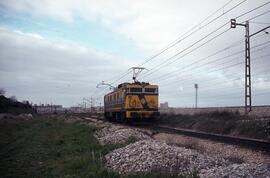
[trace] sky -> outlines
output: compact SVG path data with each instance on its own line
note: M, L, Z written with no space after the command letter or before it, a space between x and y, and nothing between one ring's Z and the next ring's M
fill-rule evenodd
M129 69L135 66L141 66L147 69L140 74L139 80L159 85L160 102L169 102L169 106L178 107L194 107L195 95L194 83L198 83L198 107L219 106L235 106L244 105L245 29L242 25L231 30L229 20L236 17L237 23L245 23L248 19L251 34L270 25L270 1L264 0L206 0L202 1L190 0L140 0L136 1L120 0L107 1L103 0L34 0L0 0L0 88L4 88L7 96L15 96L20 100L28 100L36 104L60 104L66 107L76 106L82 103L84 98L96 97L96 104L102 103L103 95L110 91L107 87L95 88L102 81L117 86L120 82L132 82L132 73ZM251 38L252 105L265 105L270 104L270 72L269 52L270 46L270 28Z

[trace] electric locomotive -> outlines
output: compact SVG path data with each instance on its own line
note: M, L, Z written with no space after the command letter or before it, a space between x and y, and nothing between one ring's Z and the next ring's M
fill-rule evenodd
M117 88L114 88L114 90L104 96L104 117L113 120L121 121L144 120L148 120L156 118L159 114L158 108L159 98L158 85L153 85L149 83L144 82L140 82L136 80L136 76L139 74L134 71L139 68L137 67L134 69L133 67L133 77L134 83L123 83L119 84Z

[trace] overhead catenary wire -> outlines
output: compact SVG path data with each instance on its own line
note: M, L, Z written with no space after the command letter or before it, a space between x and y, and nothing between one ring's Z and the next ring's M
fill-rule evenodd
M208 25L212 23L227 13L228 13L242 4L248 0L244 0L234 6L228 10L224 12L220 15L212 20L206 24L202 26L201 25L218 12L223 9L234 0L230 0L222 6L222 7L215 11L204 19L198 24L194 26L189 30L186 32L181 36L175 40L166 47L156 54L151 57L147 59L141 64L138 65L141 66L153 59L160 55L177 44L184 40L198 31L202 29ZM128 72L127 72L122 75L120 75L119 79L117 79L113 82L109 84L113 84L115 83L130 73ZM192 30L193 30L198 27L200 28L192 32ZM191 34L190 32L191 30ZM185 36L186 35L188 36Z
M218 79L222 81L214 82L214 84L215 86L219 85L217 86L219 87L213 87L213 85L210 85L209 82L210 81L212 82L214 80L207 80L200 84L200 92L207 91L220 91L216 89L226 89L227 91L227 88L224 88L224 85L227 86L232 84L232 82L237 81L244 81L244 77L242 76L243 77L238 76L236 77L232 75L227 76L225 77L232 77L234 78L226 79ZM258 77L263 75L266 76L266 74L270 74L269 68L265 69L260 71L260 72L253 75L254 77ZM193 94L193 91L188 91L187 92L183 92L179 93L183 95L192 94ZM253 79L253 82L258 83L256 79ZM239 86L235 87L234 85L234 88L241 87ZM193 83L189 83L192 84L189 86L192 86ZM236 74L235 72L234 74ZM232 89L231 87L230 89Z
M179 85L179 82L184 83L185 83L186 86L188 84L185 82L191 81L191 78L184 78L186 79L182 79L178 81L176 81L170 84L161 84L165 87L175 88L173 87L171 86L173 85L177 85L175 86ZM220 71L225 71L225 69L233 68L238 66L244 63L242 62L237 62L239 63L232 64L228 66L225 66L221 68L211 71L208 72L210 73ZM256 60L266 57L270 56L270 54L266 54L268 55L259 56L253 59ZM202 83L206 84L206 82L218 80L216 79L215 79L211 78L213 79L204 80L204 82ZM222 81L219 83L223 82L225 81Z
M247 21L250 21L262 16L267 14L270 13L270 9L269 11L264 12L258 15L248 19Z
M228 13L242 4L248 0L244 0L234 6L228 10L224 12L220 15L212 20L206 24L202 26L200 25L205 22L219 11L223 9L234 0L231 0L226 3L220 8L208 16L204 19L198 24L193 27L181 36L175 40L173 42L163 49L158 53L148 59L147 59L141 64L138 65L141 66L153 59L160 55L177 44L184 40L198 31L203 29L205 27L212 23L224 15ZM128 72L127 72L122 75L120 75L119 79L117 79L113 82L109 84L113 84L123 78L130 73ZM200 28L194 31L191 30L193 30L198 27L200 27ZM191 31L191 34L190 32ZM186 35L188 36L185 36Z
M201 24L202 24L207 21L207 20L213 16L218 12L223 9L234 0L231 0L227 2L227 3L217 10L210 15L208 16L199 23L191 28L178 38L171 43L166 47L156 54L151 57L147 59L138 66L141 66L145 64L151 60L157 57L162 54L166 51L184 40L194 34L200 30L201 30L212 23L217 20L221 17L228 13L242 4L247 0L244 0L239 3L233 7L228 10L224 12L223 13L202 26ZM195 28L200 27L197 29Z
M223 31L217 35L216 35L212 38L208 40L202 44L198 46L190 51L186 53L180 57L175 59L176 60L170 61L170 60L182 53L186 51L198 43L202 41L208 37L222 28L226 25L230 23L228 22L224 24L210 33L205 36L191 45L172 56L165 61L160 64L159 64L155 66L152 69L148 70L153 72L148 73L142 77L145 77L151 75L161 69L162 67L167 66L173 63L189 54L195 51L206 44L212 41L220 36L224 34L230 30L230 28L229 28L224 31Z
M128 75L128 74L132 72L131 70L128 70L125 74L121 76L117 79L110 83L110 85L112 85L116 83L118 81L122 79ZM106 86L104 89L97 94L99 98L101 95L103 95L103 93L110 87Z
M212 91L216 91L217 91L218 87L214 87L212 86L217 86L222 87L219 89L226 89L227 92L227 88L224 88L223 84L224 85L233 84L230 82L237 81L244 81L243 78L244 80L243 76L238 76L235 78L234 74L240 74L238 73L234 73L232 76L232 74L228 76L226 74L226 77L234 77L230 79L226 79L218 82L214 82L214 85L209 85L209 81L213 81L211 79L209 80L203 80L205 81L201 84L201 88L204 88L200 91L203 92L204 90L211 91L211 90L208 89L212 89ZM263 66L262 70L257 71L255 74L252 75L255 77L252 81L256 83L261 83L261 80L258 80L258 76L259 77L261 78L263 75L265 79L268 74L270 74L269 70L270 68L266 68ZM258 60L256 59L262 58L267 59L263 57L270 56L270 54L266 54L268 55L259 56L253 59ZM190 91L186 91L188 92L181 92L181 95L189 96L186 94L191 93L193 93ZM169 88L173 88L175 87L171 87ZM220 77L219 80L221 80ZM230 89L232 89L231 87ZM217 85L218 84L220 85Z
M171 74L175 74L181 72L181 73L184 71L181 71L185 69L187 70L188 68L198 64L207 60L209 60L209 58L213 57L232 48L238 46L239 46L240 42L242 42L245 40L240 40L228 46L209 55L205 57L201 58L200 58L197 60L196 60L190 64L188 64L180 68L170 72L165 75L163 75L163 74L157 77L151 79L154 80L158 80L159 82L169 78L175 77L176 76ZM235 55L234 53L216 60L221 60L232 56ZM265 34L262 35L257 37L257 39L265 36ZM245 50L240 50L242 51L239 51L235 54L238 54L244 51ZM173 77L168 77L169 75L172 75L172 76ZM190 69L194 69L194 66L193 68Z
M216 80L220 80L218 82L214 82L215 86L217 84L228 84L225 82L229 82L237 80L241 80L243 79L244 81L244 77L242 75L242 79L241 76L238 76L230 80L223 80L219 78L218 79L216 78L212 80L211 79L207 80L205 80L203 84L200 85L203 86L208 86L209 88L209 83L210 83ZM268 69L265 69L259 72L264 72L264 74L268 74L269 72L269 70L270 68L266 68ZM256 74L252 75L255 77L263 75L263 73L258 73ZM238 73L234 73L234 77L236 74ZM266 55L269 56L270 56L270 55ZM256 79L251 79L254 80ZM192 84L191 82L190 84Z
M256 16L256 17L260 17L258 16L260 15ZM262 58L264 56L259 57ZM264 12L263 14L265 14ZM253 59L255 59L254 57ZM269 55L268 54L268 56L269 56ZM242 63L243 63L243 62L242 61ZM269 94L269 93L268 92L268 94ZM255 93L255 95L256 95L256 94Z
M259 9L266 6L266 5L270 4L270 2L265 2L267 3L263 3L262 5L257 6L257 7L250 10L246 12L235 17L235 19L237 19L246 15ZM250 18L249 20L251 20Z
M266 14L266 13L270 12L270 11L269 11L262 13L254 17L253 17L249 19L254 19ZM242 15L238 16L238 17L242 17L240 16ZM245 13L243 14L248 14L246 13ZM261 5L260 7L262 7ZM268 3L267 2L267 4L268 4ZM251 11L250 10L250 12L251 12Z
M244 52L244 50L240 50L240 51L235 52L226 56L218 58L214 60L208 62L197 67L193 65L193 67L188 70L191 72L192 72L191 70L200 68L208 64L218 61L220 61L227 58L234 56L238 54L240 54ZM270 41L266 41L268 42L261 43L257 45L252 47L251 49L254 49L265 45L270 43ZM264 49L266 47L268 46L266 46L264 47L263 47L253 52L255 52L260 51ZM166 79L167 82L169 78L158 79L157 77L157 79L159 80L159 82L164 80ZM185 70L182 70L181 73L182 75L184 71L185 73ZM176 78L179 78L179 76L176 76ZM203 72L205 71L200 71ZM185 76L180 76L183 77ZM175 76L174 77L175 79Z
M221 68L216 69L208 71L207 73L211 73L224 70L225 69L226 69L238 66L245 63L243 60L242 62L238 62L230 65L228 66L224 66ZM171 84L177 84L177 82L185 82L191 80L191 78L184 78L186 79L178 80ZM253 60L257 60L261 58L270 56L270 54L266 54L268 55L261 56L254 58L253 59ZM203 72L201 71L202 72L197 72L197 74Z
M158 67L158 69L157 69L153 72L151 72L151 74L147 74L142 77L144 77L148 76L159 70L162 68L162 64L163 65L168 61L177 56L188 49L195 45L197 43L201 41L209 36L213 33L217 31L223 27L230 23L231 22L228 22L222 25L218 28L213 31L205 36L188 47L172 56L165 61L160 64L157 65L148 71L149 72ZM244 16L269 4L270 2L266 2L268 3L265 3L257 7L246 12L235 17L235 19L237 19ZM270 12L270 11L267 11L263 13L253 17L247 20L252 20L264 15ZM179 59L178 57L177 60Z
M221 95L216 95L200 96L200 101L205 103L207 101L212 101L212 100L216 101L215 106L216 107L220 106L224 106L224 103L221 103L221 101L234 100L239 100L239 104L236 105L239 106L244 106L240 104L244 98L243 93L239 92L231 92L233 93L228 93ZM270 94L269 90L267 91L262 91L254 93L254 96L269 96ZM182 96L182 98L185 98L187 96ZM208 106L213 106L212 104ZM231 106L231 105L232 104L228 105ZM206 105L205 107L207 107Z
M231 82L240 81L244 82L244 78L239 76L231 79L221 80L217 82L215 82L210 85L209 83L212 83L208 81L211 81L209 80L204 82L209 82L208 83L208 87L207 85L202 85L204 84L206 83L204 83L200 86L205 89L208 89L208 92L210 87L212 90L213 91L217 91L215 92L219 91L216 89L220 89L225 86L223 85L230 85L233 83ZM188 92L181 93L186 95L188 95L186 94L193 93L192 91L188 91ZM260 76L263 74L261 73L254 75L255 77ZM190 85L187 86L189 86L191 86L195 83L190 83ZM212 87L214 86L218 86L217 85L220 87L222 87L220 88L216 87ZM263 70L264 73L267 70ZM186 86L188 85L186 83L185 86ZM176 87L172 87L170 88L174 88ZM254 79L253 82L255 81Z
M269 4L270 2L267 2L259 6L244 13L234 18L236 19L244 16L245 15L246 15L265 6ZM201 29L206 26L213 22L219 18L223 15L229 12L234 9L246 1L242 1L239 3L238 4L227 11L225 12L221 15L211 21L203 26L204 27L200 27L200 29ZM259 15L254 17L254 18L248 20L251 20L263 15L264 15L269 12L265 12L265 13ZM200 25L202 22L197 25L196 26ZM222 9L221 7L219 10ZM229 2L226 4L227 5Z
M268 12L265 12L249 19L252 19L252 20L268 13ZM237 19L238 17L242 17L243 16L243 14L237 17ZM248 14L248 12L245 12L244 15ZM249 11L249 12L252 12L256 10ZM260 7L263 7L263 5L261 5ZM187 53L185 53L184 55L187 55ZM265 3L265 5L269 3ZM258 7L254 9L258 9ZM192 53L189 51L189 53ZM123 77L125 77L124 75ZM171 63L169 64L170 65ZM269 11L270 12L270 11ZM227 23L228 24L228 23ZM228 30L229 30L229 29ZM182 56L181 57L182 57ZM152 68L153 69L153 68Z
M270 22L260 22L250 21L249 23L263 25L270 25Z
M217 100L219 98L230 99L230 97L235 98L243 98L245 97L240 95L243 93L239 92L241 93L237 92L231 92L233 93L229 93L222 95L215 95L205 96L201 96L200 99L205 99L209 100L213 99ZM269 89L268 91L264 91L255 93L255 95L268 95L270 94Z

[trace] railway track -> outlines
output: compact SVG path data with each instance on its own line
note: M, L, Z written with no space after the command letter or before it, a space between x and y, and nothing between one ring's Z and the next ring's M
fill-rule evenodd
M169 127L169 126L154 124L156 125L148 124L136 124L131 126L135 127L147 129L150 129L156 132L160 133L162 132L174 134L179 134L198 138L205 139L222 142L225 143L237 145L249 148L268 152L270 153L270 142L265 140L255 139L250 138L240 137L225 135L210 133L199 131L192 130L188 129L177 128ZM105 120L102 118L93 116L95 117L92 118L99 120Z
M243 146L246 147L258 150L266 151L270 153L270 142L265 140L255 139L250 138L240 137L225 135L210 133L199 131L198 131L187 129L174 128L162 125L158 125L152 128L153 129L159 132L173 133L178 134L194 137L199 138L217 141L221 142L226 143Z

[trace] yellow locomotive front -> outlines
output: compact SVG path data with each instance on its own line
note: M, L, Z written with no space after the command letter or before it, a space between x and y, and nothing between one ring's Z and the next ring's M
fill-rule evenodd
M127 119L144 118L153 118L159 115L158 108L158 86L156 85L151 85L148 83L131 83L133 84L128 84L126 89L124 106L125 106L126 117Z
M144 119L155 118L159 115L158 108L159 99L158 98L158 85L150 85L149 83L139 82L135 82L133 83L124 83L119 85L118 88L104 97L104 114L106 118L120 120L124 120L131 121L135 119L146 120Z

